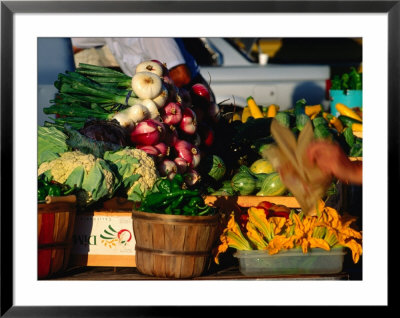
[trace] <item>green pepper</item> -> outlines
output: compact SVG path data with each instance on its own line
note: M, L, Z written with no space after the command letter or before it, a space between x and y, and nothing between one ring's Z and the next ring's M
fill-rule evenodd
M41 201L45 200L46 196L47 196L47 192L45 188L43 187L39 187L38 190L38 200Z
M184 179L182 175L178 174L177 173L171 181L171 190L174 191L181 190L183 185Z
M163 203L164 201L176 198L182 195L187 196L194 196L198 195L198 191L184 190L180 190L178 191L167 193L161 193L159 192L155 193L151 193L146 196L143 203L144 206L152 208L152 207L156 207Z
M197 215L200 216L210 214L212 214L209 212L213 211L213 207L211 206L206 206L208 207L198 213Z
M197 211L197 208L195 207L191 207L187 205L186 205L183 207L182 208L183 213L184 211L183 215L196 215Z
M188 201L187 206L192 207L196 207L196 205L203 204L204 204L204 202L201 196L198 196L191 198L189 202Z
M170 193L172 189L171 181L168 179L162 179L158 185L159 191L162 193Z
M179 205L180 205L184 198L184 195L181 195L179 198L171 202L171 204L165 209L165 213L168 214L172 214L172 213L176 214L180 214L180 209L177 209ZM173 211L178 210L178 213L177 213Z
M52 184L54 185L50 185L48 191L48 195L51 196L60 196L61 194L61 190L59 186Z

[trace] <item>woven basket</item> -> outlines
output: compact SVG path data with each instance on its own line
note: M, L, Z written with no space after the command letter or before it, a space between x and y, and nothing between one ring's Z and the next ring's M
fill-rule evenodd
M192 216L170 215L134 211L132 212L133 224L133 228L136 241L136 266L139 272L147 275L165 278L190 278L200 276L204 271L210 259L212 249L217 237L219 215L207 216Z
M63 271L67 268L69 260L72 244L72 237L76 212L76 195L71 195L62 197L46 197L46 203L38 204L38 279L44 279L50 277L55 274Z

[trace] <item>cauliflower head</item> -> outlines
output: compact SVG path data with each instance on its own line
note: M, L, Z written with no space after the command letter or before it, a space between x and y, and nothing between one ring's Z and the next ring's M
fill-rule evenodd
M120 178L126 192L128 199L134 201L139 202L147 191L151 189L159 176L155 163L153 158L144 151L139 149L127 147L116 151L107 151L104 155L104 159L111 163L118 172Z
M38 169L38 175L45 173L50 176L56 181L78 189L77 198L79 205L88 205L103 198L111 198L117 188L119 181L117 177L105 160L96 157L90 154L85 154L79 151L69 151L61 154L58 158L41 164Z

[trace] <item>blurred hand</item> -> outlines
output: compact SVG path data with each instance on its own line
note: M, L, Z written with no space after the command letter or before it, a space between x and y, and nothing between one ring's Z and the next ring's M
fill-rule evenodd
M324 172L332 175L344 182L349 183L362 184L362 162L355 162L350 160L339 145L339 144L321 140L321 141L312 142L307 149L307 156L310 162L315 164Z

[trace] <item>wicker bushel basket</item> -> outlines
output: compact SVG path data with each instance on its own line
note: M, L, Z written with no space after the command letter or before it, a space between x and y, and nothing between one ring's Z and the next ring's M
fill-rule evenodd
M76 212L76 196L74 195L59 197L46 197L46 203L38 203L38 279L44 279L50 277L55 274L63 271L67 268L69 260L72 244L72 237Z
M212 249L217 237L219 215L207 216L192 216L170 215L134 211L132 212L133 224L133 229L136 241L136 266L139 272L147 275L165 278L190 278L200 276L204 271L210 259Z

